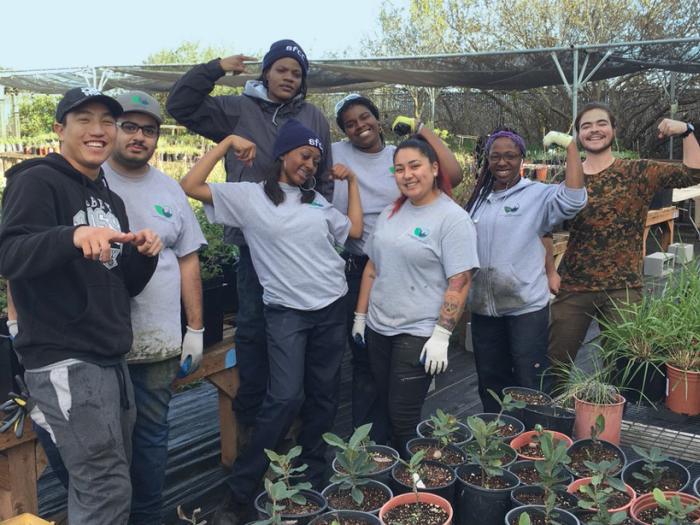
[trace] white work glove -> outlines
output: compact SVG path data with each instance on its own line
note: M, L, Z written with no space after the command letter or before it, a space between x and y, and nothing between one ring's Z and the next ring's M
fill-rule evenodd
M187 331L183 338L179 377L183 377L195 371L200 366L203 355L203 340L204 328L200 329L193 329L187 325Z
M436 325L431 336L425 344L420 356L420 362L424 364L425 372L430 375L442 373L447 370L448 362L448 349L451 332L441 326Z
M8 320L6 323L8 330L11 339L15 339L18 333L18 324L17 320Z
M550 131L545 136L543 139L543 144L546 149L552 144L556 144L564 148L568 147L573 140L572 136L562 132Z
M355 312L354 315L354 320L352 328L351 333L352 338L356 344L362 348L366 347L365 337L366 321L367 314Z

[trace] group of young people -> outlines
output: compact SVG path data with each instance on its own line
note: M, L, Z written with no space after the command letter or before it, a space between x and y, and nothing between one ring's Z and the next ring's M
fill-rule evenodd
M494 407L486 391L512 385L546 388L548 364L574 358L591 317L640 287L639 265L645 212L656 189L700 183L700 147L688 124L664 119L658 133L683 136L684 168L650 161L620 161L611 154L616 120L605 104L585 105L574 125L586 157L582 164L574 138L551 131L543 141L566 148L567 162L562 183L544 184L520 177L526 148L523 138L511 129L494 130L484 145L484 159L475 188L464 209L451 199L451 188L461 181L463 171L452 152L428 127L409 117L398 120L412 135L395 146L386 143L377 105L359 93L346 96L335 107L336 123L348 139L331 144L329 125L322 112L305 100L309 63L301 47L291 39L275 42L263 58L261 78L247 83L241 96L211 96L215 82L225 74L245 72L246 56L237 55L198 65L182 76L169 93L167 109L178 122L217 143L180 182L185 194L203 203L208 220L226 226L226 240L240 246L237 279L239 302L235 340L241 384L233 408L247 438L228 479L229 496L217 512L214 523L246 523L252 516L252 504L268 465L264 449L276 449L299 416L302 422L296 440L302 447L306 478L318 489L327 481L326 447L321 435L331 429L338 405L340 364L348 343L353 357L352 425L371 422L374 441L394 444L401 453L414 432L432 377L447 370L449 339L468 303L481 397L486 411ZM0 273L8 277L18 312L16 348L27 370L29 390L43 416L37 416L60 452L69 476L69 518L78 523L137 523L122 481L128 482L134 414L131 369L123 364L142 339L129 321L129 295L132 313L147 310L149 302L137 301L155 270L164 235L149 229L130 234L131 209L111 189L119 178L105 178L104 172L143 177L144 143L125 137L123 152L105 166L116 133L156 139L161 120L138 120L154 113L144 93L142 106L125 106L97 92L71 99L67 92L56 118L62 153L14 171L5 192L0 240ZM570 242L562 265L560 290L550 309L545 235L569 220ZM195 314L179 359L201 360L201 346L193 353L191 335L202 333ZM148 203L149 213L165 225L173 215L173 207ZM228 182L212 184L206 178L223 158ZM88 417L92 430L108 429L98 444L86 439ZM197 234L175 255L185 257L202 242ZM58 312L66 317L59 329L45 318ZM148 501L159 502L163 477ZM157 511L140 522L160 523ZM66 309L66 298L74 298L75 308ZM138 500L132 471L133 500ZM605 256L612 245L617 257Z

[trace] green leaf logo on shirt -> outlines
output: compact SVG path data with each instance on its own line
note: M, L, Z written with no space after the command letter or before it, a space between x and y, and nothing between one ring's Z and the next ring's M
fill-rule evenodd
M520 207L518 203L517 205L516 205L512 207L508 206L504 206L504 209L505 213L513 213L519 210Z
M389 169L389 170L392 175L395 174L395 170L394 166L390 166Z
M155 207L156 212L160 215L165 218L170 218L172 217L172 213L171 209L167 206L163 206L155 204L157 205L153 206Z
M319 208L323 208L323 204L319 203L315 201L313 201L308 205Z
M427 229L425 230L420 227L416 227L413 233L415 237L423 239L429 235L429 231Z

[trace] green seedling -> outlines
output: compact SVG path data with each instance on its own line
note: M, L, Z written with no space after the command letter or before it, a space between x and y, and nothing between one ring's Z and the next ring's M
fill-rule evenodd
M594 516L588 520L588 525L620 525L627 517L626 512L609 513L609 500L616 491L626 493L626 485L612 474L619 468L619 460L596 463L587 461L583 463L592 471L591 484L579 486L579 492L586 498L581 498L578 503L579 507L595 512Z
M361 487L373 481L368 477L373 473L374 465L371 455L367 451L372 423L357 428L347 442L335 434L325 433L322 438L330 445L336 448L336 459L339 469L331 478L331 482L340 484L339 491L349 491L353 500L359 505L363 504L364 496Z
M636 445L632 445L633 450L643 459L644 463L642 468L642 472L636 472L632 474L634 478L641 481L647 489L658 487L664 474L669 470L669 467L663 465L662 463L669 460L669 456L665 455L658 447L651 447L648 451Z
M654 488L653 493L654 499L660 508L666 511L666 516L659 518L654 521L654 525L675 525L688 524L694 521L692 514L700 509L700 505L694 504L684 504L681 500L680 496L674 494L669 500L660 489Z
M543 459L535 462L535 466L540 478L540 484L544 490L545 523L556 525L560 524L556 520L557 514L555 510L556 505L557 491L565 489L564 483L567 478L564 467L567 464L571 461L568 455L566 443L562 441L555 442L552 432L545 432L540 425L536 425L535 430L539 433L536 439L539 443L542 451Z

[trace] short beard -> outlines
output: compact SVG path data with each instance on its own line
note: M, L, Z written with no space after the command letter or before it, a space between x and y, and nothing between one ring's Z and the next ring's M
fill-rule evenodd
M581 143L582 148L586 153L597 154L601 153L611 148L615 139L613 136L608 143L598 148L592 149L589 148L582 144Z
M148 158L144 159L140 159L128 158L124 156L119 152L115 149L112 154L112 156L117 163L123 166L133 170L138 170L146 166L152 157L152 153Z

